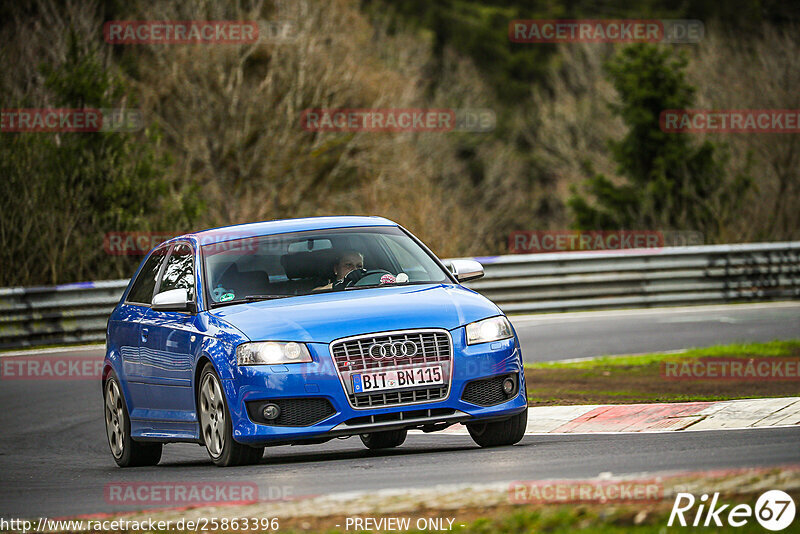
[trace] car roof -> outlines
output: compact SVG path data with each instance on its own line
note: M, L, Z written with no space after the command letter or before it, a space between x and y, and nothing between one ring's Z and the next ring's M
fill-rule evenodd
M342 228L361 227L398 226L395 222L382 217L368 216L327 216L323 217L314 217L266 221L227 226L195 232L174 238L169 241L192 238L202 243L217 243L230 240L294 232Z

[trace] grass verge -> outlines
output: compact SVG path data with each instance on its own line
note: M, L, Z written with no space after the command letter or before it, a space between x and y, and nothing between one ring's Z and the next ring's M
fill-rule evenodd
M735 344L688 350L679 354L658 353L629 356L611 356L571 363L554 362L530 364L525 367L530 405L622 404L641 403L707 401L770 397L800 396L800 380L795 376L793 380L695 378L691 379L676 379L665 376L664 366L668 363L681 365L723 359L741 359L744 366L751 360L755 364L764 359L800 359L800 340L761 343Z

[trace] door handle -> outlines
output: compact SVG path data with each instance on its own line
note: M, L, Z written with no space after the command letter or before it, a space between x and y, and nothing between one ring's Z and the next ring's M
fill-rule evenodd
M149 329L147 328L142 328L141 331L141 338L142 342L146 342L148 337Z

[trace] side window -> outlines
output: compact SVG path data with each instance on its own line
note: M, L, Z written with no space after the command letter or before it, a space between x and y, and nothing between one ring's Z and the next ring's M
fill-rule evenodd
M128 302L139 303L149 305L151 304L157 277L166 256L167 247L162 247L153 252L144 265L134 283L127 299Z
M195 283L194 276L194 255L191 246L186 243L180 243L175 245L166 264L159 288L159 293L175 289L186 288L189 292L189 298L193 300Z

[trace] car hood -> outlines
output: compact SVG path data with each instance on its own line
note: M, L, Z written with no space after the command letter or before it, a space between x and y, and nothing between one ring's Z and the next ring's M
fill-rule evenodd
M324 293L232 305L214 309L210 312L238 329L251 340L268 340L328 343L336 339L366 333L422 328L442 328L450 330L474 321L500 314L499 308L486 298L462 286L442 284L374 288L328 293Z

